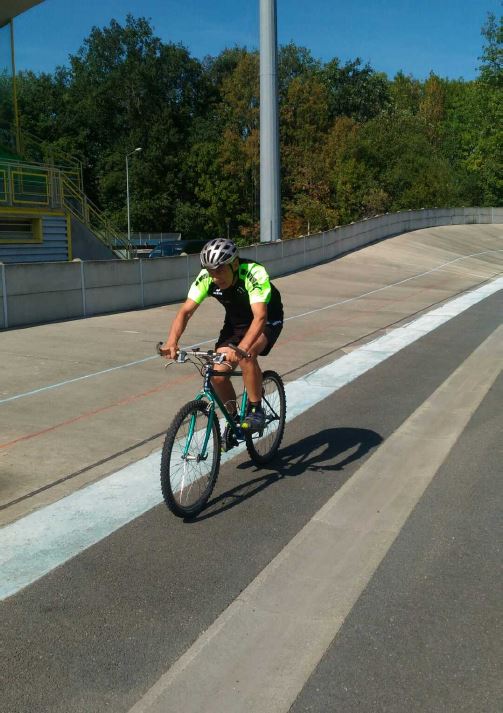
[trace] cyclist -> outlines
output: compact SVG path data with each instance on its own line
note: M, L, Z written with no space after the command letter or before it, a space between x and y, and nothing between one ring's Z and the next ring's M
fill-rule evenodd
M271 282L263 264L239 257L237 247L230 239L217 238L206 243L200 254L202 269L190 288L187 299L178 312L171 326L167 340L161 348L161 355L175 360L179 340L194 312L207 296L215 297L225 308L224 324L215 346L216 352L226 352L226 363L213 367L223 375L212 378L216 393L239 424L239 418L236 409L236 394L231 381L226 374L240 365L248 395L248 410L241 427L254 432L263 429L265 418L261 405L262 391L262 374L256 356L269 354L283 327L283 308L279 291ZM236 444L232 434L227 427L224 437L226 450ZM238 346L247 356L242 357L228 347L229 343Z

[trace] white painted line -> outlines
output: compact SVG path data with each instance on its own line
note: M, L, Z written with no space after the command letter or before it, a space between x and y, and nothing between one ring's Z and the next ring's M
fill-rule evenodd
M244 713L287 713L404 525L407 519L500 372L503 355L503 327L499 327L371 456L195 642L131 709L129 713Z
M118 370L141 364L156 359L157 361L160 357L156 354L142 359L119 365L96 372L84 375L53 384L42 387L5 398L0 400L0 404L6 403L42 392L60 387L83 380L109 373ZM202 344L204 344L217 341L213 338L203 342L199 342L187 348L191 349Z
M417 274L394 283L389 284L377 289L318 308L313 310L288 317L284 320L285 322L301 318L339 306L357 301L380 292L419 278L440 270L456 262L481 255L503 252L503 250L494 250L471 254L454 259L422 273ZM0 400L0 405L6 403L23 398L28 397L49 390L62 387L66 385L121 369L141 364L159 358L157 355L149 357L123 364L100 371L84 375L46 386L26 392L20 393ZM211 338L207 340L198 342L188 347L190 349L201 345L215 342L216 338Z
M291 319L295 319L333 308L334 307L353 302L360 299L373 295L382 291L408 282L438 271L458 261L485 254L499 252L503 252L503 250L493 250L460 257L449 261L429 270L410 277L368 292L355 297L339 301L326 306L287 318L286 322Z
M159 483L160 452L157 452L40 510L0 529L0 600L10 596L161 502ZM453 317L503 288L503 277L453 300L414 321L375 340L300 379L286 384L287 404L287 420L291 420L386 359ZM241 450L234 449L231 453L223 455L222 462L229 460Z
M140 364L154 359L159 357L157 355L109 368L101 371L88 374L38 388L30 391L17 394L0 400L0 404L6 403L56 388L104 374L112 372L116 370Z

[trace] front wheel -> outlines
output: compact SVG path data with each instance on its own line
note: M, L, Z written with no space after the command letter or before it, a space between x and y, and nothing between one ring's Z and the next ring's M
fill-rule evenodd
M197 400L188 403L176 414L166 436L162 452L160 477L163 497L168 508L178 517L194 517L202 510L210 496L217 480L220 461L221 438L218 420L207 402ZM204 443L208 436L206 447L203 453Z
M260 432L246 435L246 446L251 459L258 465L264 465L274 458L280 446L284 433L286 413L286 398L282 379L276 372L267 370L263 374L263 387L262 406L265 416L265 428Z

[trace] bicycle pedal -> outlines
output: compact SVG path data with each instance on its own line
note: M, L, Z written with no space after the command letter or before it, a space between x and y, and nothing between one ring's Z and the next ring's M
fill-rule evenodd
M240 441L233 432L227 430L226 427L222 441L221 452L227 452L233 448L239 445Z

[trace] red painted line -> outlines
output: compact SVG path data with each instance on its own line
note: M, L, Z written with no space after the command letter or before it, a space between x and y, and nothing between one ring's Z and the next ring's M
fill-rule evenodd
M20 437L0 445L0 450L6 449L20 442L32 439L63 427L80 421L115 408L155 394L166 389L175 384L183 383L196 378L196 374L190 374L142 393L134 395L95 410L87 412L71 419L66 420L55 425ZM279 340L275 348L281 348L296 342L305 341L307 337L316 335L327 331L327 324L322 325L301 330L299 334L293 334L288 337L282 335ZM355 314L348 314L346 318L341 321L338 326L343 326L353 318Z
M147 391L129 396L106 406L90 411L84 413L77 416L41 430L24 435L10 441L0 444L0 450L6 449L24 441L29 440L96 415L111 410L116 407L126 405L140 399L148 397L167 389L171 388L174 384L179 384L196 378L196 374L190 374L154 388Z

